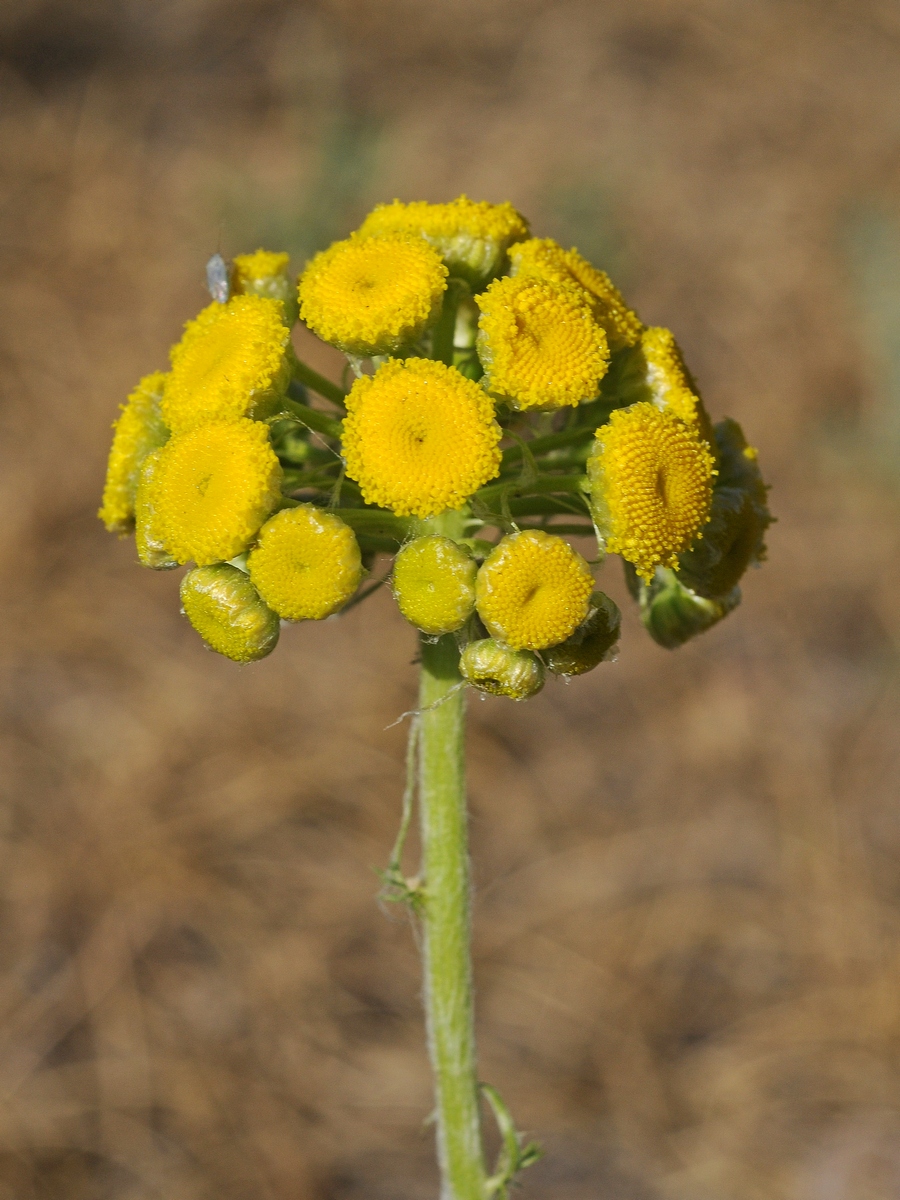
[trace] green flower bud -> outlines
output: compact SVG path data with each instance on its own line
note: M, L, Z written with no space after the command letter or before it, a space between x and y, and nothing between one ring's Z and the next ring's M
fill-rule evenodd
M491 638L470 642L460 657L460 673L467 682L482 691L495 695L503 695L515 700L525 700L541 691L545 681L544 667L539 659L528 650L513 650Z
M161 534L153 494L153 481L161 451L155 450L145 458L141 470L134 499L136 548L140 563L146 567L157 570L168 570L176 568L179 564L172 556L166 547Z
M748 446L738 422L728 419L716 425L715 434L720 464L712 501L711 516L701 539L688 551L679 556L679 578L686 587L706 598L718 599L731 593L748 567L763 562L766 554L764 539L766 530L773 520L768 510L766 495L767 491L758 467L756 451Z
M555 674L565 676L579 675L588 672L604 661L610 661L614 657L620 631L621 615L617 605L601 591L591 596L591 608L587 618L566 641L543 652L542 656L548 669Z
M244 663L259 660L272 652L279 638L279 618L261 599L254 585L246 573L226 562L192 569L182 579L180 590L182 610L209 648L237 662Z
M626 576L631 591L639 600L642 622L655 641L665 648L674 649L708 629L722 619L741 602L741 590L736 586L727 595L714 599L705 598L684 585L673 571L666 568L657 568L653 579L649 585L640 580L626 562Z
M401 613L408 621L426 634L437 636L456 631L467 621L474 609L477 564L465 548L449 538L441 535L426 535L407 543L396 556L391 585Z

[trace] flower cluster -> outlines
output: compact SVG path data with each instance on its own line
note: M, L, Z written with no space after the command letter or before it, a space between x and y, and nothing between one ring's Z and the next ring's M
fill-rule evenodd
M312 258L294 286L286 255L262 250L209 264L213 302L189 322L171 353L171 367L141 380L116 423L100 517L113 533L135 533L138 559L154 570L192 564L181 583L182 610L209 647L238 662L254 661L273 651L282 621L323 620L389 583L402 615L427 638L455 636L463 679L480 690L523 700L543 688L547 674L579 675L614 655L621 621L617 606L595 585L594 572L607 554L619 554L646 628L660 645L676 647L722 618L739 603L742 573L765 557L764 535L771 520L755 453L733 420L713 426L671 331L645 326L604 272L548 238L535 238L516 209L462 198L447 204L394 203L377 207L356 232ZM289 336L298 316L319 337L347 354L350 388L329 382L296 358ZM393 560L376 581L364 583L383 554ZM591 538L596 551L579 553L570 538Z

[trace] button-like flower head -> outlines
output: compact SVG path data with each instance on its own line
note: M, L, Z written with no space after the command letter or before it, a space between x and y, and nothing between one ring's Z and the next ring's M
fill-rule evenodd
M226 562L192 569L181 580L180 595L183 611L196 631L211 649L237 662L245 663L262 659L272 652L278 642L280 626L278 616L266 606L247 574Z
M424 633L433 636L454 632L464 624L474 610L477 565L467 550L450 538L440 535L425 535L408 543L399 551L394 564L392 582L393 591L402 615Z
M359 484L366 501L393 510L396 514L429 517L460 506L479 488L498 473L501 457L498 445L502 433L494 418L493 405L480 386L462 376L457 370L432 360L410 359L403 362L389 359L373 376L358 378L346 399L348 414L343 427L343 445L347 475Z
M561 538L538 530L528 530L504 537L487 558L478 573L476 584L476 605L478 613L490 633L513 649L539 650L562 643L586 619L594 581L586 561Z
M575 248L566 251L552 239L533 238L511 247L509 253L512 275L533 275L560 283L575 284L583 291L596 321L605 330L610 350L614 352L636 343L643 327L639 318L625 303L623 298L606 273L594 267Z
M284 306L284 320L289 327L297 319L297 303L296 288L288 273L289 255L284 252L273 252L260 249L252 253L234 256L231 274L234 295L255 295L280 301Z
M599 536L605 541L606 551L619 554L633 564L641 578L649 582L657 565L678 569L678 554L690 548L701 535L710 515L714 461L710 448L695 427L647 402L612 412L610 422L598 429L592 455L588 461L592 511Z
M133 529L135 520L135 497L142 466L148 454L164 444L170 434L162 420L160 405L167 378L165 374L157 372L143 378L129 397L113 427L115 431L109 457L101 508L98 514L108 531L124 534Z
M257 546L248 555L247 563L250 576L263 599L280 617L292 621L324 619L344 606L357 588L362 576L361 554L354 533L339 517L311 505L304 504L278 513L265 524L260 532Z
M507 400L517 409L552 408L575 405L594 399L610 358L605 333L593 318L579 290L571 286L527 275L514 278L505 277L495 281L476 300L481 311L477 341L478 353L485 370L484 386L494 395Z
M237 420L244 417L264 417L274 411L290 380L290 365L287 355L289 330L284 321L282 304L276 300L253 295L237 296L224 305L214 302L186 324L183 338L171 350L172 369L162 404L163 417L173 433L183 432L211 420Z
M163 541L173 557L182 564L194 559L198 566L228 560L243 552L280 499L282 469L269 443L266 425L245 419L231 422L215 421L173 437L160 452L149 494Z
M358 233L365 237L392 232L406 232L422 235L436 248L452 275L465 280L476 292L503 268L509 245L528 237L529 229L526 220L507 202L498 205L471 201L464 195L449 203L435 205L419 201L406 204L396 200L391 204L379 205L368 215Z
M419 337L437 318L446 286L447 270L436 251L418 234L395 233L365 238L358 235L336 243L314 257L301 276L298 289L301 317L320 338L351 354L362 356L392 354Z

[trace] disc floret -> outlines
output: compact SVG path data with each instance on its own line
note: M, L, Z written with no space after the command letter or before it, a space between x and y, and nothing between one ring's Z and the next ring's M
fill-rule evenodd
M592 507L596 526L608 552L619 554L634 565L639 576L649 582L657 565L678 569L678 554L690 548L700 536L710 516L715 462L709 446L694 427L668 412L661 412L651 403L643 402L612 413L609 423L598 429L592 455L588 460Z
M173 437L160 452L147 501L152 505L162 540L173 558L181 564L193 560L200 566L230 559L243 552L280 499L281 467L269 443L267 425L244 419L234 422L216 421Z
M301 317L320 338L355 356L392 354L416 339L437 319L446 285L447 270L436 250L420 235L402 232L370 237L355 236L335 244L314 257L301 276L298 289Z
M476 604L479 616L491 635L513 649L540 650L561 643L578 627L588 614L593 578L586 561L561 538L538 530L528 530L505 537L486 559L478 574L476 585Z
M481 313L478 328L477 348L485 373L483 384L495 396L509 401L516 409L551 409L579 404L594 398L609 361L606 335L593 318L580 293L572 286L531 276L496 279L477 300Z
M442 363L421 359L389 360L372 376L357 379L346 400L348 415L343 424L343 446L347 475L358 483L366 501L405 516L430 517L462 506L469 497L497 474L502 459L498 446L502 434L489 399L478 385Z
M281 301L255 295L238 295L225 304L213 303L186 325L183 337L171 350L172 369L162 403L163 418L172 432L182 432L213 420L235 420L268 416L275 409L289 382L290 364L288 353L289 330L284 320L284 310Z

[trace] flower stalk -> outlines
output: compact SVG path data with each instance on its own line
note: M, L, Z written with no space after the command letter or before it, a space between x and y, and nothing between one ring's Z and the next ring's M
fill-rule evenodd
M481 1139L474 1027L474 1012L470 944L471 912L465 776L465 689L461 686L455 637L447 635L434 642L422 637L419 734L419 796L424 880L419 911L423 928L424 997L429 1051L435 1078L438 1159L442 1177L441 1200L485 1200L486 1176Z

